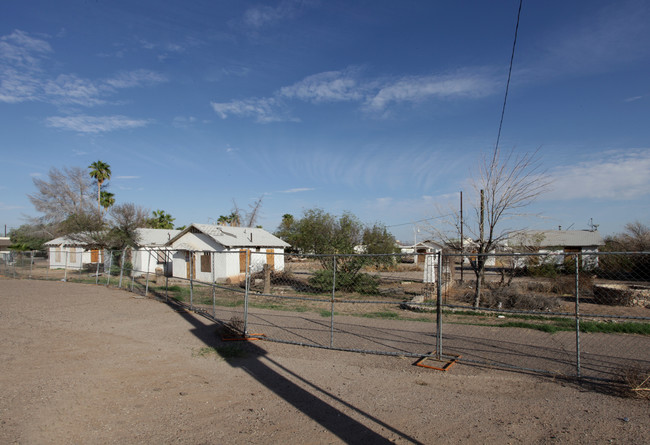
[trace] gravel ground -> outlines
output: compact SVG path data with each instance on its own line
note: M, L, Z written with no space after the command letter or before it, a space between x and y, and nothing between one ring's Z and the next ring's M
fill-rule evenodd
M349 353L266 342L224 343L215 335L216 327L206 319L124 291L98 286L72 283L0 279L0 443L249 443L523 443L650 443L650 405L647 400L619 397L610 386L583 385L542 376L459 364L444 373L413 366L413 359ZM208 347L244 353L243 357L223 358Z

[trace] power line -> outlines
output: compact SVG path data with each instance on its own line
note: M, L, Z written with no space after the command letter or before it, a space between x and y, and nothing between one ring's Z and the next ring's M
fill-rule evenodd
M456 215L453 212L449 214L432 217L427 218L415 221L397 224L386 226L388 228L392 227L396 227L416 224L422 222L429 221L446 217L452 216Z
M501 134L505 111L509 88L510 81L514 58L517 39L518 31L519 26L523 0L520 0L514 37L514 38L507 81L504 99L500 121L495 147L495 150L498 149Z

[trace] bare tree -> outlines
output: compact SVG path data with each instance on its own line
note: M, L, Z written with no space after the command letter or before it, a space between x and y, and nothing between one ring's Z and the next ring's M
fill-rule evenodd
M33 222L43 224L60 224L72 215L84 213L91 214L94 206L92 194L94 185L92 178L88 177L87 172L79 167L63 168L64 169L51 168L46 179L32 178L37 191L34 195L27 195L37 211L43 214L40 218L33 218Z
M250 210L244 214L242 213L242 209L239 208L235 200L233 198L233 210L229 216L223 216L219 218L219 221L227 222L232 226L252 227L256 224L259 217L263 199L263 194L254 203L249 206Z
M471 249L476 259L470 262L476 278L473 306L479 307L481 299L481 289L484 282L485 270L489 253L494 251L503 241L515 233L523 230L505 226L505 221L518 217L524 216L523 209L533 203L548 187L551 182L542 168L538 150L518 156L513 149L504 155L498 147L489 155L484 155L478 167L478 172L472 180L472 186L475 192L474 201L472 205L474 216L468 221L463 222L464 233L469 233L473 240ZM454 230L450 232L433 231L455 249L460 250L460 242L456 241L460 232L460 218L454 213L456 217L453 222Z
M135 246L139 240L138 234L136 229L146 227L149 213L149 210L132 203L124 203L126 204L116 205L111 208L110 213L112 217L110 235L110 241L111 247L121 249Z

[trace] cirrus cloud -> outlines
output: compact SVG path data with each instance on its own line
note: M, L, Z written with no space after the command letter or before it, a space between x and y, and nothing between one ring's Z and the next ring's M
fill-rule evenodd
M118 115L114 116L99 116L77 115L75 116L60 116L50 117L46 119L46 125L50 127L75 131L81 133L100 133L124 129L143 127L152 122L150 120L136 119Z

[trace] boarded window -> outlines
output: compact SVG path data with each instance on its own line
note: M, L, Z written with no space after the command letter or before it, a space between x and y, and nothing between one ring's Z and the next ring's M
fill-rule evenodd
M98 263L99 261L99 250L94 249L96 250L91 250L91 263Z
M166 257L166 251L158 251L157 254L157 264L164 264L167 262Z
M209 253L205 253L201 255L200 260L201 268L201 272L211 272L211 256Z
M247 256L248 250L242 250L244 251L240 251L240 273L246 273L247 260L248 254Z
M55 261L58 263L62 262L61 261L61 249L60 247L56 247L55 250Z

